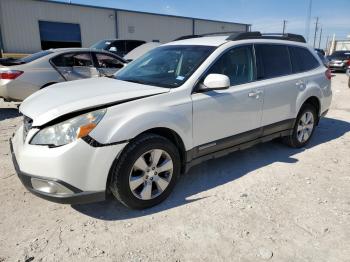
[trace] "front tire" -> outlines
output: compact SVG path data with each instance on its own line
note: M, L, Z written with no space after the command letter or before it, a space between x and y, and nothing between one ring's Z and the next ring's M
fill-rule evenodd
M312 136L316 126L317 118L316 110L314 106L310 104L305 104L302 108L299 113L295 122L295 123L292 134L287 137L284 138L285 143L291 147L296 148L300 148L305 146L310 140Z
M173 189L179 176L181 164L179 153L175 145L167 139L161 136L153 134L144 134L135 139L128 144L113 167L111 173L111 178L110 189L113 194L121 203L130 208L137 209L142 209L151 207L158 204L167 198Z

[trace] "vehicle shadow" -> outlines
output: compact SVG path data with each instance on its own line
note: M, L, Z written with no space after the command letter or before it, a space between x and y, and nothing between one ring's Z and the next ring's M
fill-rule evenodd
M0 121L3 121L4 120L13 118L21 116L21 115L18 110L19 109L13 108L0 108Z
M200 201L201 199L194 196L201 192L208 190L235 180L257 169L276 162L290 163L292 164L299 161L292 156L301 152L338 138L350 131L350 123L332 118L323 118L320 123L307 147L299 149L290 148L283 144L276 141L265 143L243 151L239 151L218 159L211 160L194 167L186 174L180 178L177 185L169 198L159 205L152 208L140 211L128 209L115 200L108 200L98 203L71 206L77 211L91 217L103 220L121 220L150 215L169 209L188 204L195 201Z

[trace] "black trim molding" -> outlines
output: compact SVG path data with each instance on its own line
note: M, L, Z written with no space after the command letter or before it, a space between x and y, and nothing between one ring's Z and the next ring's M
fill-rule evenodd
M238 150L242 150L250 147L255 145L259 143L267 142L276 138L290 135L292 133L295 122L295 119L291 119L283 121L277 123L259 128L239 134L208 143L206 144L200 145L186 152L186 171L193 166L202 162L213 158L217 158Z

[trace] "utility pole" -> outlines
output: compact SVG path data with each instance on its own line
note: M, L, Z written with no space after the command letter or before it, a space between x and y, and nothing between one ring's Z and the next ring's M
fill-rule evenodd
M306 22L305 27L305 34L307 42L309 42L310 38L309 39L310 33L310 26L312 10L312 0L309 0L309 5L308 9Z
M318 29L319 17L316 17L316 22L315 26L314 39L313 47L315 48L316 42L316 38Z
M287 20L283 20L283 34L285 34L285 32Z
M319 39L319 43L318 47L320 50L322 36L323 28L324 27L321 27Z
M326 44L325 50L327 55L329 55L329 37L331 36L327 35Z

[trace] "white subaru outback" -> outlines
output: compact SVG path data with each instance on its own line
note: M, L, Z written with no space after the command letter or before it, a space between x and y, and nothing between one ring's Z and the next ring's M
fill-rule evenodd
M52 201L73 204L104 200L109 191L123 204L132 208L142 209L158 204L170 194L179 176L195 164L267 141L281 137L292 147L302 147L309 141L320 118L326 114L331 102L331 75L312 49L307 46L303 37L291 34L279 35L264 35L256 31L226 36L213 36L197 37L176 41L160 46L134 61L111 78L90 79L57 84L34 94L23 102L20 109L24 116L24 123L10 140L15 168L24 186L34 194Z

